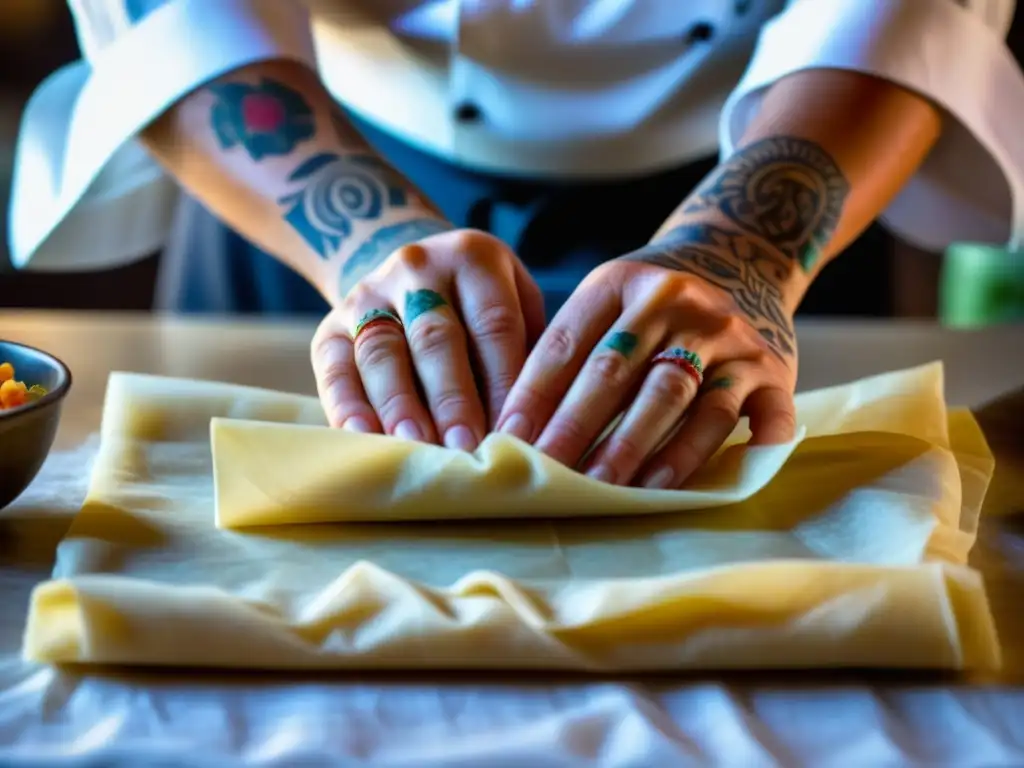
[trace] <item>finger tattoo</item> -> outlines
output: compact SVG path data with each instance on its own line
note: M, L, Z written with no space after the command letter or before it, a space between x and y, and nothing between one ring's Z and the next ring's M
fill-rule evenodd
M406 292L405 305L405 322L407 326L411 325L418 317L428 312L445 307L449 303L438 293L429 289L418 289L418 290Z
M617 352L628 359L635 350L638 344L638 338L634 333L619 331L610 334L604 342L604 346Z

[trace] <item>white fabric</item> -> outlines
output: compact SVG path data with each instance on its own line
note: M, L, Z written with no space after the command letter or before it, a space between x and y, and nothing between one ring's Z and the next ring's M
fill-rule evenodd
M176 196L172 183L132 139L175 102L209 80L250 63L273 58L289 58L315 65L307 18L300 6L280 0L175 0L154 10L126 33L116 36L116 25L107 15L85 48L96 53L88 64L79 62L53 75L36 93L26 109L15 160L10 231L12 263L21 268L31 259L34 270L108 268L150 253L165 242ZM79 1L79 12L96 5L110 6L110 0Z
M893 231L925 249L940 250L955 241L1024 244L1024 136L1020 128L1024 115L1024 77L1007 47L998 44L996 31L986 25L987 9L982 3L973 14L951 2L905 0L796 0L784 15L766 25L750 68L723 110L720 138L723 154L731 154L757 110L768 86L785 76L814 66L873 73L928 97L946 110L941 140L917 174L888 209L883 217Z
M542 677L375 679L189 675L149 673L111 675L49 669L24 663L18 653L29 590L49 574L54 546L81 502L97 440L76 450L53 454L31 489L0 516L5 566L0 572L0 603L14 608L0 612L0 765L55 768L98 765L207 767L372 765L387 768L574 768L581 766L644 768L651 766L830 767L915 765L956 768L1024 765L1024 689L1007 686L979 686L928 677L800 676L590 681ZM986 537L995 551L1018 551L1024 542L1011 528L999 530L990 519ZM1014 614L1020 606L1011 584L992 604Z
M312 60L304 22L310 19L320 71L328 88L353 110L430 152L477 169L566 177L623 176L674 166L713 150L717 141L727 154L755 112L764 88L792 71L825 66L868 72L914 88L944 107L948 115L941 145L886 215L900 235L938 249L956 238L1015 244L1024 242L1024 144L1018 137L1024 118L1024 78L1003 43L1016 0L791 0L751 0L742 15L731 0L572 0L556 4L532 0L395 0L387 4L355 0L74 0L81 40L92 65L87 74L63 73L44 84L26 112L17 156L10 235L14 264L39 269L97 268L138 257L166 238L172 192L164 176L130 141L149 121L193 88L241 63L283 57ZM479 105L484 119L471 124L454 118L458 106L467 101ZM700 21L712 24L714 35L707 43L687 37ZM152 10L137 23L123 11L129 5ZM725 100L750 61L740 87Z

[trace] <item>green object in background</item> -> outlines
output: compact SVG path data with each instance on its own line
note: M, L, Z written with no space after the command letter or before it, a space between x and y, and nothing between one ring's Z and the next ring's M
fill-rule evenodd
M939 317L944 324L955 327L975 327L1003 323L1024 321L1024 250L1009 250L1003 247L972 243L956 243L946 251L940 286Z

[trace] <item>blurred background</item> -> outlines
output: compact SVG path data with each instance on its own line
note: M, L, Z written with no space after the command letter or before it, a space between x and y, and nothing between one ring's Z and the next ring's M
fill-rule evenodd
M127 310L149 309L152 304L157 255L125 269L109 272L74 275L37 275L13 272L10 266L7 245L7 217L14 150L22 108L36 86L53 71L79 57L78 46L66 0L0 0L0 232L0 308L106 309Z
M151 309L159 254L155 254L131 266L113 271L76 275L37 275L15 272L10 268L6 239L6 221L13 156L21 110L36 85L59 66L79 58L77 44L66 0L0 0L0 221L4 235L0 242L0 308L142 310ZM941 255L925 253L893 240L878 226L868 231L843 258L836 260L816 282L801 311L806 315L933 318L939 311L940 279L943 261ZM1018 11L1010 43L1019 56L1024 49L1024 12Z

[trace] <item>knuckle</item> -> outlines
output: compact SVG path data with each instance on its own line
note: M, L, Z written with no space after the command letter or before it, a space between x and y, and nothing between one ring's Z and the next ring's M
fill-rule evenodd
M417 243L412 243L403 246L398 249L392 254L392 258L403 266L412 271L420 271L424 269L429 265L430 259L430 255L427 248Z
M749 337L752 332L760 339L760 334L757 334L749 321L737 314L731 314L722 319L721 324L721 330L722 334L732 337L745 338Z
M673 272L661 270L651 277L650 281L653 295L662 300L667 300L674 304L686 301L691 292L690 288L693 284L693 276L684 272Z
M610 261L602 264L591 270L580 284L580 287L596 292L594 299L599 300L613 296L628 280L634 265L615 261Z
M513 372L507 371L500 371L486 376L483 383L488 396L491 400L491 408L497 410L502 405L505 398L512 389L518 377Z
M687 400L694 394L695 384L689 375L673 366L661 365L650 383L652 398L659 402L670 403L676 403Z
M610 440L606 452L606 457L611 463L632 466L639 466L646 457L646 453L640 445L630 435L615 435Z
M749 354L745 356L745 361L751 364L756 369L762 369L768 361L769 357L768 346L768 342L762 338L756 339L754 348Z
M377 417L373 410L367 407L364 403L355 402L350 398L342 398L332 407L325 401L325 409L329 407L328 418L332 426L340 426L354 417L359 417L364 420L371 423L377 421Z
M396 388L384 394L382 398L375 405L382 424L389 430L393 429L399 423L409 417L414 413L416 405L416 399L413 394L405 390Z
M711 400L704 405L703 409L709 419L713 420L720 423L736 423L739 418L740 406L733 396L732 401L725 398Z
M344 363L346 359L345 351L347 346L344 340L336 335L331 331L317 332L311 343L310 351L312 365L318 369L339 362Z
M343 326L340 315L337 311L331 311L319 324L310 343L310 350L311 356L314 361L320 356L331 352L336 346L340 346Z
M557 448L566 447L573 447L589 444L592 437L592 431L577 417L566 415L558 418L553 426L551 444Z
M486 383L496 390L506 392L510 391L515 384L518 378L517 373L513 370L503 370L489 374L486 378Z
M321 365L319 369L319 379L322 386L326 389L331 389L335 387L339 384L351 378L355 375L355 370L348 360L343 357L333 357Z
M487 258L504 249L496 238L482 231L473 229L463 229L456 232L453 236L452 246L465 256L473 258L483 257Z
M431 397L432 411L436 414L439 428L443 430L448 426L462 420L459 417L468 413L471 409L470 400L462 390L450 388L438 392Z
M358 367L375 367L389 362L395 359L399 353L399 345L402 339L396 331L385 326L367 328L356 345L355 356Z
M599 278L608 279L614 279L635 269L632 263L615 260L603 262L592 270L592 274Z
M524 333L524 321L522 315L510 306L501 304L481 308L471 320L471 327L476 337L482 341L504 340L520 335Z
M795 430L797 425L796 415L793 408L779 408L771 414L771 419L774 424L779 427L785 428L789 430Z
M629 366L626 358L615 352L609 353L601 352L593 357L590 362L591 369L594 375L604 384L611 387L615 387L623 383L629 374Z
M755 366L761 369L768 369L775 365L776 359L768 343L759 333L754 340L756 346L750 357L750 362Z
M705 458L699 448L693 442L677 440L672 447L671 454L669 460L676 471L688 474L703 463Z
M318 365L320 361L331 354L331 346L334 341L333 333L329 330L325 330L324 326L322 325L316 332L310 343L310 357L314 366Z
M516 391L514 395L516 410L530 412L542 412L547 413L557 406L559 398L551 394L547 394L533 386L520 382L514 377L510 377L514 386L516 386Z
M677 303L684 305L703 304L706 292L703 279L689 273L675 273L664 278L664 284L665 290L670 291Z
M565 326L552 326L546 331L541 355L547 364L555 366L561 366L568 365L575 357L578 347L578 341L575 335Z
M457 337L457 331L454 323L438 316L433 312L419 318L409 330L409 343L412 348L425 355L430 356L441 353L453 345Z
M363 307L374 306L379 303L375 292L369 286L364 278L355 284L346 295L344 303L348 309L353 310L358 307Z
M719 389L701 399L701 407L712 414L719 414L724 418L738 419L742 409L742 402L735 392L727 389Z

